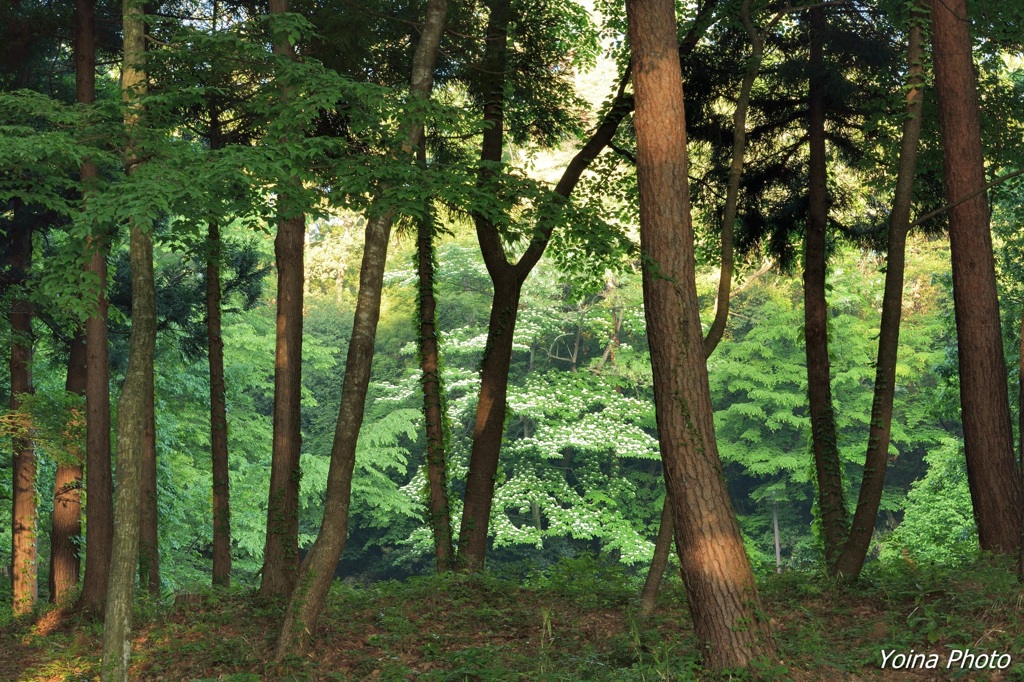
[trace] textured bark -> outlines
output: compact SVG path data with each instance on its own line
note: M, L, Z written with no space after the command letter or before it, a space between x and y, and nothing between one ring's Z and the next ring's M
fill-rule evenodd
M213 501L213 564L212 581L214 585L229 586L231 565L230 542L229 470L223 349L223 341L221 325L221 290L220 273L221 243L218 223L211 221L208 225L208 238L209 254L207 260L206 296L210 395L211 444Z
M454 554L447 484L442 380L440 375L438 341L436 327L436 301L434 293L434 236L433 223L428 206L428 216L419 222L417 237L417 262L419 285L419 328L420 360L422 376L423 406L427 444L427 467L429 490L428 515L434 541L437 572L441 573L453 569ZM421 166L425 166L425 147L420 145Z
M889 226L888 249L873 399L866 456L857 506L848 536L835 565L836 574L852 580L858 577L866 558L874 530L883 491L890 440L903 295L906 239L909 228L917 157L921 127L924 80L922 30L919 16L913 15L909 35L908 58L908 84L895 195Z
M723 217L721 240L721 264L714 319L703 342L704 358L709 358L722 340L727 323L732 291L732 278L734 270L734 224L738 210L739 188L745 156L746 134L746 121L752 88L759 74L763 57L763 39L753 23L750 13L751 0L745 0L741 7L741 18L751 43L751 58L748 64L748 70L742 81L733 118L733 144ZM653 612L674 536L671 514L667 510L671 508L670 497L666 494L653 557L641 596L641 609L648 614ZM769 25L774 25L782 15L778 14Z
M810 9L811 44L809 68L808 133L810 153L809 170L809 203L805 244L805 344L812 441L826 560L828 567L833 567L847 535L846 514L841 466L838 448L830 382L830 362L828 354L828 309L826 295L827 223L828 219L827 170L825 143L825 110L823 73L824 67L822 36L825 26L823 8Z
M48 581L50 601L59 604L66 602L68 595L77 585L79 579L80 561L78 548L73 539L81 534L82 453L76 446L64 454L71 460L58 463L55 477L51 534L51 549ZM86 385L86 353L84 331L80 327L71 341L65 388L66 392L84 396ZM80 418L76 412L68 417L72 421ZM69 432L75 426L69 425Z
M281 214L274 246L278 275L272 458L266 536L260 595L270 597L287 597L294 589L299 564L298 543L298 504L300 479L301 425L300 421L303 308L305 216ZM274 52L295 59L294 47L285 38L275 39ZM289 12L288 0L270 0L269 9L271 15ZM282 88L282 99L294 96L288 88ZM301 182L294 178L292 186Z
M957 329L962 418L968 478L981 548L1000 553L1016 553L1021 545L1021 481L1016 468L1003 353L987 199L983 193L950 209L950 236L955 316ZM931 0L933 53L947 196L951 202L985 186L984 162L980 136L979 106L972 60L972 46L965 0Z
M316 540L299 568L298 583L289 603L275 650L275 657L278 661L291 654L301 654L306 651L347 539L352 478L357 441L364 414L366 396L373 357L389 238L394 215L393 208L370 214L366 227L358 293L343 383L341 400L329 465L324 516ZM410 88L410 97L425 100L430 97L437 54L447 15L447 0L428 0L419 42L413 58ZM416 122L409 124L400 155L413 162L415 149L423 142L423 123ZM389 188L385 186L380 190L383 195Z
M141 449L141 488L139 559L140 584L144 585L150 594L159 595L160 587L158 528L157 472L155 418L155 399L151 376L150 385L143 395L143 425Z
M33 442L26 436L17 435L12 438L13 459L12 464L13 491L12 524L12 612L15 617L31 613L38 597L37 567L38 562L37 547L38 513L35 487L37 471ZM12 413L21 410L22 395L33 393L31 369L33 347L31 306L25 292L18 290L25 285L32 258L32 229L30 225L16 220L10 231L10 253L9 266L15 289L10 302L9 315L11 338L9 365L11 387L10 406Z
M131 224L129 250L132 292L131 328L128 363L119 401L116 438L117 454L117 484L114 515L115 523L104 625L101 679L105 682L127 682L129 667L133 598L138 571L143 445L147 423L147 403L151 404L153 388L153 366L156 336L156 307L151 236L135 220ZM124 99L129 106L125 114L125 127L129 132L139 123L139 112L136 97L145 88L146 78L144 67L144 25L141 5L125 2L123 9L124 57L121 86ZM141 161L133 154L130 137L126 152L126 173L131 174Z
M688 184L685 121L680 67L676 52L676 27L673 0L627 0L628 33L632 49L636 105L635 120L645 311L651 352L658 433L677 536L677 547L691 614L706 664L713 669L745 667L756 659L776 659L769 625L762 617L754 577L745 552L718 458L697 298Z
M83 612L102 615L105 603L113 538L113 517L110 424L109 374L106 281L106 235L92 238L86 246L86 271L95 278L97 289L97 308L86 322L86 459L85 486L87 494L85 513L87 520L85 570L82 589L77 606ZM95 55L93 18L94 0L76 0L76 39L75 48L77 101L87 105L95 99ZM80 177L86 185L99 173L94 163L85 162L80 169Z

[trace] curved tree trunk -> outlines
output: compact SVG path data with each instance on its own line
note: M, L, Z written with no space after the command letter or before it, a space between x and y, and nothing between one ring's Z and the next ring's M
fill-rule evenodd
M921 17L915 14L911 18L908 52L908 86L895 195L889 226L888 250L874 391L865 464L856 510L849 534L835 565L836 574L852 580L858 577L868 553L883 492L890 440L904 281L906 240L909 228L919 139L921 127L924 79Z
M301 214L279 216L275 248L278 282L272 458L266 536L260 595L268 597L287 597L294 589L299 564L298 543L298 503L301 474L300 463L301 441L301 379L304 267L305 216ZM274 52L296 59L293 47L286 39L276 38ZM270 15L289 12L288 0L269 0ZM282 99L294 96L288 88L282 88ZM278 202L286 203L282 195ZM301 181L293 178L292 185Z
M809 204L805 245L805 341L809 406L814 457L826 560L828 567L833 567L847 534L846 513L842 472L838 448L830 382L830 362L828 354L828 306L826 297L827 223L828 219L827 168L825 142L825 114L823 40L825 18L821 6L810 10L811 41L809 71L808 130L810 152L809 173Z
M37 473L34 445L27 436L17 435L12 438L13 461L12 468L12 610L15 617L31 613L38 597L37 569L38 565L37 542L38 513L35 488ZM17 290L26 284L32 257L32 229L30 223L16 219L11 229L10 267L15 289L10 303L9 316L11 335L9 366L11 384L10 407L13 413L21 409L22 395L33 393L31 370L33 347L31 305L25 292Z
M221 244L219 226L214 220L208 223L208 241L209 253L207 258L206 297L210 389L211 446L213 497L213 562L212 581L214 585L229 586L231 565L230 542L229 470L223 349L223 340L221 326L221 289L220 274Z
M77 585L79 579L80 561L78 548L74 540L81 532L81 495L82 473L81 452L75 448L65 454L76 461L58 462L55 480L52 519L50 565L48 581L50 601L63 605L69 594ZM71 342L66 380L65 391L77 395L84 395L86 386L86 352L84 332L80 326ZM78 414L71 414L69 420L77 420Z
M753 50L747 71L742 82L733 118L733 145L721 233L721 265L714 319L703 342L704 358L709 358L723 337L727 324L731 298L732 280L734 269L734 225L738 211L739 188L745 157L746 133L746 121L752 88L759 74L764 52L762 37L754 25L750 13L751 0L745 0L741 8L741 17ZM641 611L647 615L653 612L674 537L670 498L666 492L653 558L641 595ZM771 24L775 24L782 15L776 15Z
M316 539L299 570L298 582L287 609L275 650L275 659L280 660L292 653L300 654L306 651L347 539L352 477L358 436L364 415L365 402L373 357L388 244L394 215L393 208L372 215L367 220L357 300L346 364L339 414L332 446L325 501L325 513ZM437 54L447 15L447 0L428 0L424 22L413 59L410 89L410 97L425 100L430 97ZM401 154L413 162L415 149L423 142L423 123L413 122L407 129ZM382 195L388 191L388 187L381 187Z
M652 363L658 431L667 484L672 496L678 551L693 621L707 665L714 669L745 667L756 659L776 659L769 625L762 615L753 574L745 552L718 458L697 298L688 184L685 122L680 64L677 56L675 10L672 0L626 1L636 98L634 125L637 141L637 162L645 307Z
M141 490L139 556L140 583L144 585L150 594L159 595L160 587L158 528L157 469L156 455L155 400L154 392L151 387L145 394L144 405L141 462Z
M1016 467L1003 352L988 207L983 193L950 209L950 234L954 303L957 332L963 430L969 484L981 548L998 553L1017 553L1021 544L1021 482ZM972 57L972 45L965 0L931 0L933 53L947 196L951 202L986 186L980 133L979 108Z
M127 682L129 668L133 599L138 571L143 449L153 390L153 366L156 337L156 307L152 241L148 231L149 226L133 220L130 227L130 257L132 292L131 328L128 364L118 405L115 525L104 627L101 678L104 682ZM123 14L124 57L121 87L128 108L125 114L125 127L129 132L139 123L139 113L136 97L145 89L146 77L144 62L144 24L142 7L135 3L124 3ZM131 174L142 160L134 156L130 138L126 154L126 173Z

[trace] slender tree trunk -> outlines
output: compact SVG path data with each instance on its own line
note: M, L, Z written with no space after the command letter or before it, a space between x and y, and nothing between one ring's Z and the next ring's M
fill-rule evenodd
M663 505L652 561L641 594L641 612L645 615L649 615L654 612L658 595L674 539L674 527L672 521L672 513L673 505L666 495Z
M144 585L150 594L158 596L160 592L157 479L155 416L155 398L152 377L145 393L143 406L144 410L141 457L141 490L139 556L140 583Z
M38 513L35 487L37 474L34 446L29 437L19 435L12 438L13 461L12 472L13 483L12 534L12 610L15 617L31 613L38 597L37 567L38 563L37 547ZM31 370L33 347L32 324L32 312L27 293L22 290L26 283L32 257L32 227L27 221L15 220L10 232L10 269L16 286L10 303L9 316L11 339L9 366L11 385L10 409L15 412L21 409L22 395L33 393Z
M772 505L774 540L776 567L777 574L782 574L781 549L779 523L778 519L777 504L775 500L773 500Z
M74 539L81 534L81 500L82 472L81 453L77 447L65 453L72 461L58 462L55 479L52 518L50 565L48 581L50 601L63 605L69 594L77 585L79 579L80 563L79 551ZM69 394L84 395L86 386L86 352L84 331L80 326L71 342L65 389ZM69 416L69 421L75 421L78 417L77 412Z
M805 245L805 344L812 441L827 566L833 568L847 534L843 481L836 434L835 417L832 403L828 349L826 282L828 200L825 137L825 113L823 41L825 19L822 7L810 9L811 42L809 70L808 131L810 152L809 173L809 204Z
M759 74L763 57L763 39L753 23L750 13L751 0L745 0L741 8L741 18L751 43L752 52L747 72L742 81L733 118L733 145L723 218L721 240L721 265L714 319L703 342L704 358L709 358L723 337L729 314L734 263L734 225L738 211L739 188L745 157L746 131L746 120L753 86ZM653 558L641 596L641 607L644 613L650 614L654 608L667 563L667 559L674 537L671 513L665 511L671 508L671 500L666 492ZM772 24L781 16L777 15Z
M275 247L278 283L272 459L266 537L260 596L287 597L294 589L299 564L298 543L298 503L301 474L300 463L301 441L301 379L304 267L305 215L282 214L279 218ZM285 39L278 36L275 40L274 52L296 59L293 46ZM288 0L270 0L269 9L271 16L289 12ZM294 96L289 88L282 88L282 99ZM283 195L278 200L285 204Z
M209 253L207 260L206 294L210 395L211 441L213 499L213 585L229 586L231 565L230 541L229 469L226 410L226 398L221 321L221 243L218 223L212 220L208 225L208 237Z
M287 609L275 650L277 661L292 653L302 654L306 651L347 539L351 488L357 440L362 422L373 357L387 251L394 214L393 208L377 213L372 211L367 221L356 306L347 358L340 405L329 466L324 517L316 539L299 570L298 582ZM447 11L447 0L428 0L424 20L412 65L410 96L422 100L429 100L438 50L445 26ZM413 161L416 148L423 142L423 123L413 121L407 129L401 155ZM389 188L385 186L380 190L383 195Z
M106 278L106 234L91 237L86 246L86 271L94 277L97 295L96 310L86 321L86 462L85 479L87 520L85 570L82 589L77 606L83 612L102 615L105 603L113 538L113 515L110 428L110 413ZM76 0L75 50L76 72L76 98L79 103L92 104L95 92L94 0ZM80 169L81 180L86 186L99 172L94 164L86 161Z
M876 521L883 491L890 441L904 282L906 240L909 228L919 139L921 128L924 76L921 17L915 14L911 19L908 52L908 85L895 196L889 227L888 249L874 392L865 465L856 510L849 534L835 565L836 574L852 580L858 577L866 558Z
M756 586L725 483L717 450L695 283L695 269L687 173L686 137L680 64L677 56L675 11L672 0L627 0L628 34L632 48L636 108L634 119L637 143L637 162L645 307L653 371L657 424L667 483L672 496L678 550L692 618L707 665L713 669L745 667L756 659L776 659L770 628L761 611Z
M444 429L443 388L439 365L438 339L436 328L436 302L434 294L434 227L429 205L427 216L418 223L417 243L418 247L417 260L419 284L419 308L420 326L419 335L425 426L427 445L427 466L429 489L428 515L434 541L437 572L441 573L453 569L454 554L446 472L446 459ZM425 144L419 148L421 166L425 168Z
M148 420L147 404L151 404L153 388L153 367L156 337L156 308L152 242L146 225L131 221L129 253L132 283L132 307L128 365L118 404L115 526L105 615L101 677L104 682L127 682L129 666L133 599L138 570L143 448ZM139 109L136 99L146 86L144 59L144 27L142 6L135 3L125 3L123 9L124 62L122 70L122 93L129 107L125 114L125 128L130 131L139 123ZM134 155L129 138L126 171L130 175L141 161Z
M1021 545L1021 486L1016 467L1003 352L987 200L983 193L950 209L950 233L954 302L957 331L962 417L968 478L981 549L1001 553L1016 553ZM965 0L931 0L933 53L947 196L951 202L985 186L984 162L980 136L979 107L973 67L971 39Z

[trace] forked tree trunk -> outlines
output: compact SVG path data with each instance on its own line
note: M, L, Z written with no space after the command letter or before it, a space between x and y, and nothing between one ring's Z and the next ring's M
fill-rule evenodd
M419 338L425 425L427 445L427 469L429 489L428 514L434 542L437 573L449 571L453 568L454 555L447 483L444 426L443 388L439 364L438 340L436 326L436 301L434 293L434 226L429 205L426 210L427 214L417 225L417 262L419 285ZM420 164L425 168L425 146L420 144Z
M681 71L677 54L675 13L673 0L627 0L627 12L636 98L634 121L637 143L637 162L645 307L653 371L657 426L668 488L672 497L678 551L694 627L707 665L713 669L746 667L757 659L773 661L776 657L770 630L761 609L754 579L725 483L717 450L695 282L695 269L687 171L687 154Z
M394 210L389 208L370 215L367 222L356 307L347 358L341 400L329 465L324 516L316 540L299 568L298 584L289 602L275 651L277 661L291 654L301 654L306 651L347 539L352 478L357 441L362 422L373 357L387 251ZM428 0L419 42L413 57L410 90L411 98L427 100L430 96L436 59L446 20L447 0ZM407 128L401 155L412 162L416 148L423 142L423 123L414 121ZM386 186L379 191L383 194L389 191Z
M739 188L745 157L746 133L746 121L752 89L759 74L764 52L763 39L753 23L750 13L751 0L745 0L741 7L741 18L751 43L751 55L747 72L743 78L733 118L733 144L721 233L721 263L715 314L713 321L703 342L704 358L709 358L723 337L728 322L734 266L734 224L738 211ZM646 614L653 613L674 536L670 498L666 492L653 557L641 595L641 611ZM774 25L782 15L777 15L769 25Z
M38 556L37 549L38 513L35 488L37 473L34 445L27 435L18 435L12 438L13 461L12 466L13 491L12 526L12 612L15 617L30 614L38 598ZM29 223L16 220L10 231L10 269L15 288L10 302L9 317L11 336L9 367L11 384L10 407L13 413L22 409L22 395L33 393L31 369L33 347L31 306L26 292L18 289L25 286L32 257L32 229Z
M1003 352L987 198L983 193L950 209L950 236L955 316L957 329L962 418L968 479L981 548L998 553L1017 553L1021 545L1021 482L1016 467ZM952 202L986 186L980 134L979 107L973 67L971 38L965 0L931 0L933 53L947 196Z
M79 582L80 560L78 547L74 540L81 534L81 517L82 453L76 446L64 454L72 461L58 462L55 477L51 534L51 550L48 581L50 601L62 605ZM65 391L75 395L84 395L86 386L86 352L84 332L79 326L71 342L66 380ZM80 417L76 412L68 416L70 421L74 421ZM68 433L73 433L76 426L69 423Z
M87 530L85 544L86 554L84 579L77 607L84 612L102 616L105 604L113 537L113 518L110 423L109 375L106 280L106 235L96 235L87 241L85 271L93 276L97 294L96 310L86 321L86 469L85 474ZM92 104L95 93L94 0L76 0L75 51L76 73L76 98L79 103ZM87 189L90 181L98 175L98 168L87 161L80 169L80 176Z
M118 404L115 527L104 627L101 678L104 682L127 682L129 668L133 600L138 568L142 474L141 467L147 424L147 404L152 402L156 332L156 307L152 241L147 226L133 219L130 226L130 256L132 295L131 328L128 365ZM142 7L139 3L125 2L123 9L124 58L121 87L126 104L125 127L130 132L139 122L138 96L143 94L146 84L144 61L144 24ZM142 161L134 155L130 137L126 153L126 171L130 176Z
M912 12L908 50L908 84L895 195L889 226L888 248L874 391L865 464L857 506L848 537L834 567L836 574L855 581L862 569L871 541L883 492L890 440L904 281L906 240L909 228L917 157L921 127L924 79L922 33L922 22L926 20L917 12Z
M270 597L288 597L294 589L299 564L298 543L298 504L301 473L300 464L301 440L301 371L302 349L305 217L301 214L283 214L279 217L275 248L278 282L272 458L266 535L260 595ZM284 38L276 37L273 52L296 59L293 46ZM271 16L289 12L288 0L270 0L269 9ZM282 99L294 96L286 86L282 91ZM297 185L299 179L293 179L292 186ZM279 202L284 203L285 197L280 195Z
M229 469L226 410L226 397L221 320L221 241L218 223L212 220L208 225L208 242L209 252L207 258L206 297L210 393L211 447L213 502L213 562L212 581L214 585L229 586L231 565L230 541Z
M830 362L828 352L828 309L826 297L827 224L829 207L825 139L825 110L823 40L825 18L821 6L810 10L811 42L809 68L808 131L810 157L809 166L809 203L805 244L805 342L809 407L812 441L826 561L828 567L833 568L847 534L844 488L830 384Z

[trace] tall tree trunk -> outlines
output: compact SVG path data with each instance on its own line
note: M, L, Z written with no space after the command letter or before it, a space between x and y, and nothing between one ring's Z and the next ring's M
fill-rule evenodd
M156 308L152 242L148 230L150 226L133 219L131 223L129 253L131 269L132 295L131 328L128 363L117 410L117 481L113 545L105 615L101 675L103 682L127 682L129 667L133 598L138 570L143 448L147 425L147 405L152 403L156 330ZM125 114L125 127L129 132L140 122L137 98L145 89L146 77L144 62L144 26L142 6L136 3L126 2L123 8L124 57L121 87L128 108ZM134 154L130 137L126 152L126 173L131 174L141 161Z
M77 585L79 579L80 563L79 551L74 539L81 534L81 515L82 453L76 446L64 454L74 460L58 462L55 480L52 519L50 565L48 581L50 601L63 605L68 595ZM80 326L71 341L65 388L66 392L81 396L85 394L86 382L86 352L84 331ZM77 412L69 416L69 422L78 419ZM69 425L69 432L74 430L74 425Z
M158 596L160 592L158 525L157 472L155 418L155 400L154 391L152 386L145 392L141 458L141 491L139 554L140 583L144 585L150 594Z
M983 193L950 209L950 233L954 302L957 329L962 418L968 478L981 549L1002 553L1016 553L1021 544L1021 483L1016 469L999 314L987 200ZM979 106L973 67L971 39L965 0L931 0L933 53L947 196L952 202L985 186L984 163L980 135Z
M362 422L373 357L387 251L394 214L393 208L374 213L372 209L366 225L358 294L346 364L341 400L329 465L324 516L316 540L299 568L298 585L290 600L275 650L275 659L280 660L289 654L306 652L347 538L351 489L357 440ZM424 20L412 65L410 96L422 100L430 98L437 55L447 16L447 0L428 0ZM412 162L416 148L423 142L423 123L411 122L407 128L401 155ZM380 191L385 194L389 188L385 186Z
M85 573L77 607L84 612L102 615L105 603L113 538L113 518L110 428L110 413L106 278L106 235L98 235L88 240L86 248L86 271L94 277L97 294L97 310L86 320L86 465L85 478L87 519ZM95 94L94 0L76 0L75 52L76 70L76 98L79 103L92 104ZM80 168L80 177L87 190L90 181L97 176L98 170L94 164L87 162Z
M867 555L874 529L883 491L890 440L903 295L906 240L910 223L914 182L921 126L924 81L922 33L922 16L912 11L908 50L908 84L895 195L889 226L888 251L873 399L866 456L857 506L849 534L835 565L836 574L852 580L858 577Z
M208 223L208 241L209 253L207 259L206 296L210 395L211 442L213 503L213 568L212 581L214 585L229 586L231 565L230 541L229 469L226 410L226 394L224 373L223 342L221 326L221 243L219 225L214 220Z
M709 358L723 338L729 314L734 266L734 225L738 211L739 188L745 157L746 131L746 120L753 86L759 74L763 58L764 42L761 34L754 25L750 12L751 0L745 0L741 7L740 15L751 44L751 58L748 64L748 69L742 81L733 118L733 144L721 232L721 264L714 319L703 342L704 358ZM641 595L641 610L647 614L653 613L672 542L675 538L670 509L672 504L670 497L666 494L655 544L654 554ZM773 25L783 16L779 13L768 25Z
M810 154L809 169L809 203L805 244L805 345L812 440L826 560L828 567L833 567L847 535L843 480L837 441L830 383L830 363L828 353L828 309L826 297L827 223L828 219L827 168L825 142L825 110L823 40L825 18L821 6L810 10L811 42L809 68L808 133Z
M302 348L305 217L302 213L279 215L275 248L278 282L272 458L266 536L260 596L287 597L294 589L299 564L298 543L298 505L300 480L301 424L301 372ZM287 38L275 37L274 52L296 59L293 47ZM272 16L289 12L288 0L270 0L269 11ZM282 99L295 96L286 86L282 91ZM290 183L296 187L300 181L295 177ZM278 201L284 205L286 197L280 196Z
M35 488L37 473L34 445L27 435L12 437L13 462L12 471L13 486L12 531L12 615L19 616L31 613L38 597L37 561L37 543L38 512ZM10 303L9 316L11 339L9 366L11 385L10 407L12 411L21 410L23 395L33 393L31 370L33 346L31 306L24 288L32 257L32 229L27 216L23 222L16 218L11 229L10 268L15 287Z
M428 203L425 217L419 221L417 228L417 262L419 285L419 337L422 378L423 406L427 444L427 469L429 489L428 515L434 541L437 573L449 571L453 568L454 555L447 482L444 419L443 388L439 364L438 340L436 328L436 302L434 292L434 227L431 210ZM421 144L419 150L421 168L426 168L425 144Z
M695 630L709 667L716 669L745 667L756 659L776 659L770 628L760 609L756 586L725 483L718 454L696 292L681 71L677 55L675 14L672 0L627 0L628 34L632 48L636 109L634 117L636 136L645 309L652 362L658 432L677 536L677 547Z

